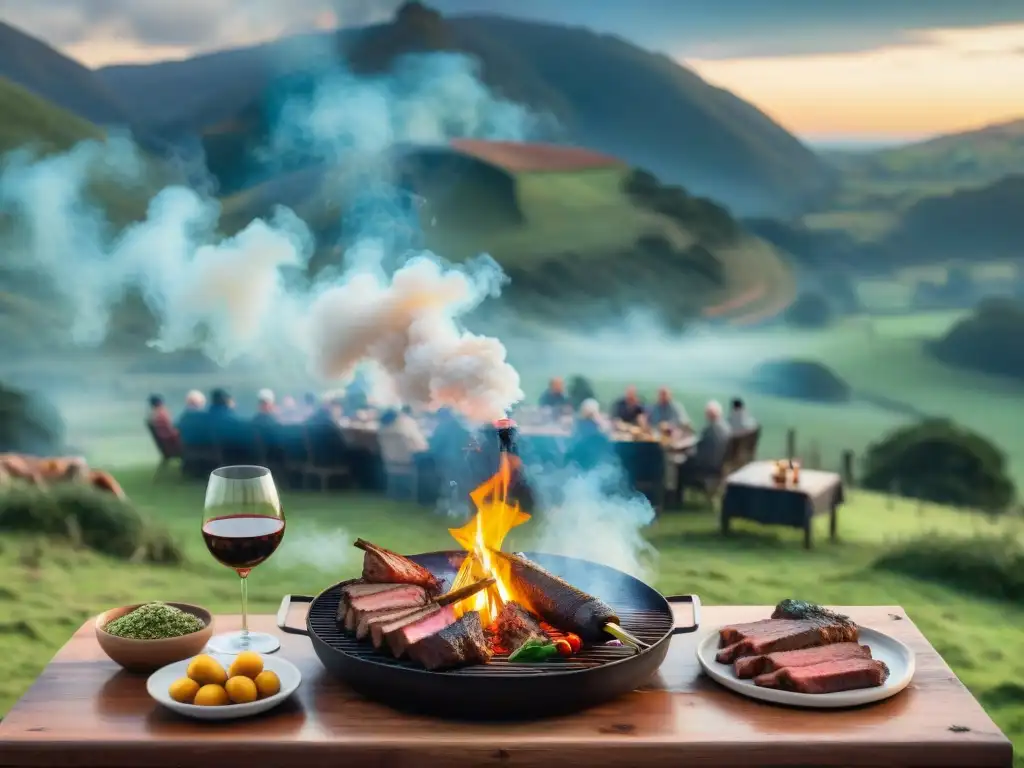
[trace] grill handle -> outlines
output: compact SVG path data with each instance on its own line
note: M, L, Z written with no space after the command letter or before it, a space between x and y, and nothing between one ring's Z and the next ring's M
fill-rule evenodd
M311 596L301 595L289 595L283 597L277 613L276 620L277 626L282 632L309 637L308 630L291 627L287 625L289 611L292 602L311 603L315 598Z
M699 597L695 594L688 594L684 595L673 595L664 597L669 604L682 603L690 603L692 607L693 624L686 626L674 626L670 634L673 635L693 633L700 627L700 613L701 603Z

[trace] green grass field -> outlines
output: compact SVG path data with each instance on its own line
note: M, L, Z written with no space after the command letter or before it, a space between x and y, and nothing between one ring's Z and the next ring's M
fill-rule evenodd
M840 544L828 543L825 520L820 521L815 550L803 551L800 532L737 524L735 536L720 538L714 512L697 510L663 516L646 533L659 554L653 581L662 592L696 592L709 604L771 604L788 595L834 604L901 604L1008 735L1024 747L1024 663L1011 651L1024 645L1024 607L970 597L945 588L873 570L869 565L886 546L930 530L961 537L979 533L1024 537L1020 519L995 521L969 514L886 499L854 490L840 515ZM0 546L0 598L6 618L0 622L0 713L8 709L64 641L87 617L116 604L156 599L196 602L218 612L237 612L239 595L235 575L210 560L199 535L204 487L172 479L154 487L149 469L118 472L130 496L144 512L167 526L182 545L188 560L182 568L126 564L50 541L6 534ZM359 535L405 552L426 551L454 546L446 530L452 522L422 509L355 494L288 493L284 498L289 519L288 534L278 554L250 578L250 603L252 611L271 613L285 593L314 593L357 572L361 558L349 543ZM509 547L524 548L544 529L540 518L512 532Z

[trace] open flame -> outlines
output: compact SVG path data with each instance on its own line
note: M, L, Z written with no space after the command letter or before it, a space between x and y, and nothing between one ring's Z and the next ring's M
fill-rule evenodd
M454 605L457 617L469 611L478 611L485 627L495 621L504 604L513 599L510 573L490 556L491 550L500 550L509 530L531 519L530 515L520 510L518 503L509 503L508 496L513 470L518 459L506 452L501 452L497 473L469 494L477 509L475 516L461 528L448 529L452 536L468 553L452 584L452 591L490 577L495 578L495 584Z

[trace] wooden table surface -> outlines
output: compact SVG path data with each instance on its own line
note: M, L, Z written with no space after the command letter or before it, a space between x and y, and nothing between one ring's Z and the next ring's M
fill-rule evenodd
M904 640L917 653L917 673L908 689L887 701L857 710L795 710L752 701L725 690L702 675L694 654L699 641L718 626L767 617L771 607L704 607L701 632L674 637L666 662L648 685L619 700L576 715L526 724L466 724L405 715L362 699L326 675L305 637L282 634L282 655L297 664L305 677L295 697L270 713L246 721L202 722L179 717L157 705L145 693L145 677L124 673L101 653L89 622L62 649L23 698L0 723L0 766L147 767L202 765L230 768L245 766L433 768L450 765L468 768L479 766L626 768L682 766L853 766L979 768L1012 766L1012 746L899 607L840 608L860 623ZM237 616L216 618L215 632L238 628ZM272 616L253 619L253 629L276 631ZM294 607L290 624L302 625L304 606Z

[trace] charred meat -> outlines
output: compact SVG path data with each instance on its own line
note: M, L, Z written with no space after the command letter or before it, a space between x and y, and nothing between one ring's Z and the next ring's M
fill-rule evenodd
M510 653L532 639L546 639L547 635L537 618L516 602L510 601L505 604L491 628L495 646Z
M748 632L744 638L720 649L716 657L718 662L729 664L742 657L763 655L776 652L790 651L842 642L855 642L858 638L857 626L849 622L834 622L815 619L792 620L788 619L774 619L758 628L757 632Z
M457 621L448 625L439 631L421 639L407 649L411 658L429 670L434 671L488 662L492 654L485 639L479 613L474 610L465 614Z
M455 623L456 619L453 606L445 606L425 615L417 617L411 621L394 626L385 632L385 641L395 657L400 658L405 654L408 648L423 639L440 632L448 626Z
M888 678L889 671L886 665L879 660L867 658L848 659L828 661L809 666L795 667L786 667L754 678L754 683L759 686L809 694L822 694L882 686Z
M871 658L870 647L851 642L844 642L816 647L741 658L735 662L734 669L736 677L743 679L752 678L784 668L811 666L826 662L857 658Z
M785 599L778 604L774 610L771 619L819 620L828 623L853 623L849 617L826 609L819 605L805 601L790 599Z
M361 539L354 542L356 547L364 550L363 572L362 577L364 581L375 583L400 583L420 586L432 595L440 594L441 586L437 579L429 571L408 558Z
M550 624L563 630L575 633L585 641L598 642L607 639L604 628L609 622L619 623L619 619L610 607L597 598L585 593L522 556L492 550L492 556L507 566L516 593L521 595L524 606Z

